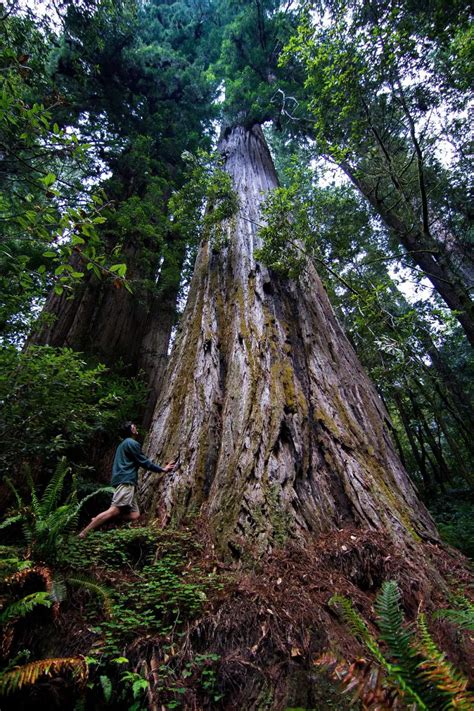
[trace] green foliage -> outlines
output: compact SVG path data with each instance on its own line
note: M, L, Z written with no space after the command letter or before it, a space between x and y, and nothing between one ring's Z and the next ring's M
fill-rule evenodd
M37 605L41 605L50 608L53 602L50 596L49 592L39 591L27 595L21 599L11 603L0 613L0 623L3 624L10 623L19 619L30 613Z
M188 262L193 265L196 249L203 237L208 235L214 248L218 249L221 243L221 223L231 218L238 210L237 195L233 189L230 176L220 168L222 159L215 154L199 151L196 155L186 152L183 156L186 163L186 184L171 196L169 203L171 229L184 240L190 253L188 257Z
M58 464L50 481L41 496L38 494L30 476L30 503L26 504L11 482L7 480L14 492L20 505L20 518L15 514L4 521L3 527L21 522L24 537L28 547L29 555L34 559L47 562L55 562L63 556L63 545L66 536L76 528L81 508L96 492L78 502L75 481L73 476L71 491L63 504L59 504L65 485L66 477L71 473L71 469L64 457ZM105 489L112 492L111 488Z
M459 268L458 258L471 266L469 224L459 191L467 189L469 169L465 161L468 136L465 108L470 94L461 88L452 66L448 69L439 60L460 28L464 39L469 23L465 8L456 7L447 26L434 28L421 5L410 1L393 4L378 3L369 7L349 0L324 0L305 7L298 31L287 44L281 62L299 62L305 73L306 101L299 104L295 121L307 127L307 134L316 140L319 153L336 162L379 215L406 252L408 261L423 271L452 310L454 292L460 303L453 312L468 333L472 323L472 306L469 301L469 281ZM454 146L449 159L442 145L446 141ZM433 278L435 268L446 281L442 283ZM439 116L440 130L434 128L433 115ZM451 246L447 249L445 236L449 233ZM444 288L452 279L453 291ZM411 231L416 229L416 239L409 238ZM432 269L426 257L432 255Z
M296 27L297 14L293 3L282 4L273 0L267 0L257 3L247 0L236 4L225 0L216 4L220 17L224 20L219 42L215 41L219 54L210 70L223 81L225 89L225 97L223 108L225 123L229 125L239 124L250 127L254 123L263 123L272 119L280 123L286 118L274 98L279 92L284 96L288 94L295 95L298 91L299 74L294 77L291 66L282 71L278 64L278 59L283 47Z
M69 349L56 349L46 346L32 346L21 353L12 347L4 349L0 356L0 399L3 405L0 423L0 432L3 444L0 454L0 463L3 470L13 472L18 469L20 462L42 460L43 464L54 466L59 456L90 441L92 435L117 429L119 423L136 410L143 397L144 389L139 380L114 375L101 364L89 367L81 355Z
M411 625L405 623L400 604L400 595L397 584L393 581L388 581L383 584L375 605L380 636L387 646L388 650L388 656L395 665L392 670L401 688L409 698L420 705L424 694L426 698L426 707L429 708L431 695L424 689L417 672L419 661L418 655L414 645L414 631Z
M77 567L98 566L105 566L110 570L119 570L125 568L140 568L152 562L156 556L157 542L157 534L152 528L142 527L131 528L121 527L120 529L109 531L101 531L99 535L93 535L89 536L86 550L80 541L69 541L68 557Z
M0 325L3 341L14 342L23 337L31 323L31 307L52 287L57 294L69 291L83 278L86 266L101 278L105 273L116 278L118 269L124 277L125 265L108 254L96 228L105 221L103 211L107 204L102 195L85 186L82 177L90 168L90 145L79 139L77 133L60 127L53 117L53 112L66 101L52 85L47 75L47 58L52 35L46 28L37 26L29 13L12 9L3 19L1 29L2 48L0 54L0 142L4 157L0 182L0 223L2 227L2 245L0 249ZM70 262L73 254L77 257L75 263Z
M473 497L468 491L461 494L454 493L450 496L438 497L431 504L430 509L434 517L441 536L446 543L456 547L472 559L474 559L474 523L472 513Z
M466 691L468 682L446 659L444 654L437 648L430 635L425 617L421 612L418 618L416 627L405 622L400 603L400 592L395 581L385 581L377 597L375 605L381 641L386 645L386 651L382 651L379 642L370 634L364 621L348 599L341 596L334 596L329 603L337 606L344 620L349 626L353 634L363 643L380 667L385 671L388 683L395 688L403 700L414 704L417 709L423 710L454 708L469 709L473 701L472 696ZM362 686L371 683L371 676L364 675L357 679ZM354 677L345 672L343 676L347 683L351 683ZM374 694L372 703L377 702Z
M157 562L143 567L135 580L123 584L112 608L112 618L100 624L95 630L104 634L102 652L109 656L120 654L125 645L137 635L141 635L153 629L155 634L167 636L177 625L181 626L186 620L197 616L207 599L207 591L215 586L216 582L212 576L203 580L197 569L183 570L184 558L179 554L168 553L161 556Z
M15 624L28 614L33 616L38 605L53 606L54 619L63 614L71 614L70 602L81 607L81 626L85 624L89 632L95 632L95 638L84 663L88 667L88 693L110 704L128 703L128 708L143 709L150 679L139 654L140 665L129 660L145 641L153 639L160 651L157 670L159 682L154 688L169 708L181 708L180 701L189 688L215 703L221 698L217 683L216 666L220 657L212 654L203 654L181 660L177 654L181 637L191 620L200 615L209 597L222 589L217 576L193 564L193 557L200 554L200 548L190 531L163 531L150 527L124 528L91 534L86 544L77 538L65 540L60 558L52 559L51 566L24 564L15 557L15 565L5 568L6 572L20 571L7 579L1 591L4 620L16 631ZM49 660L29 661L29 665L12 667L14 658L17 665L26 662L15 647L3 675L5 693L21 688L24 684L35 683L43 673L47 675ZM59 494L61 475L36 502L36 506L49 502L50 507ZM46 585L47 591L37 591L18 599L19 593L39 581ZM72 682L83 685L84 677L80 676ZM77 589L72 597L67 595L71 586ZM4 554L12 559L12 551L8 547ZM43 626L42 633L48 636L48 628ZM99 598L102 604L98 606L94 598Z
M119 699L138 704L143 703L141 694L149 688L142 669L130 666L128 655L140 641L150 639L159 640L160 658L156 671L158 675L158 692L168 708L179 708L187 688L199 689L203 696L217 702L220 698L215 667L218 661L217 655L199 655L181 664L177 655L180 639L189 622L200 614L209 597L220 590L221 585L216 575L204 571L191 563L193 555L199 554L200 548L193 540L193 535L186 531L161 531L151 527L125 528L90 534L85 547L78 539L69 541L65 549L68 562L75 570L101 571L101 577L113 581L113 589L109 590L111 603L109 618L97 617L97 607L87 607L89 622L97 636L92 652L98 665L93 681L100 689L100 695L109 702L118 702ZM82 579L75 571L72 577ZM72 578L65 575L68 585Z
M148 680L144 678L139 674L135 672L126 671L121 677L122 683L130 687L133 699L136 701L143 697L149 689L150 686ZM133 707L136 708L141 708L140 704Z
M463 596L455 597L456 609L446 609L440 610L435 613L435 618L447 620L462 630L466 630L470 632L474 632L474 606L468 599Z

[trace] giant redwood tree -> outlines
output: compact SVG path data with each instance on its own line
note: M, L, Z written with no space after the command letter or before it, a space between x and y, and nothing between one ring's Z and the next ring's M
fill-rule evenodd
M219 548L238 554L243 539L263 549L291 538L301 539L352 525L388 532L397 542L437 537L430 517L418 499L388 436L385 410L340 327L316 272L310 267L300 284L277 276L257 262L259 206L266 192L277 186L277 177L260 125L227 127L221 138L220 149L238 197L239 211L221 225L222 234L207 236L200 248L188 301L167 375L167 382L155 412L149 439L149 455L161 459L179 454L181 467L158 488L145 483L142 494L152 512L159 512L162 521L178 520L195 511L206 514Z
M126 357L130 368L144 366L157 390L171 330L179 276L196 245L186 235L202 236L184 310L148 434L145 453L156 462L178 457L178 467L163 477L152 474L142 480L139 492L147 517L146 524L94 533L90 545L58 538L57 547L65 557L57 578L67 584L66 567L78 567L112 588L110 605L91 606L79 591L70 603L56 603L36 640L21 616L7 631L7 682L17 686L46 669L81 666L83 681L93 654L99 662L80 691L83 707L132 703L150 708L243 709L329 708L328 678L315 670L315 659L334 647L348 659L346 679L381 708L375 687L392 705L398 702L380 672L396 673L404 653L418 689L447 679L459 698L466 688L451 672L418 618L425 648L409 651L398 598L387 602L391 635L402 642L392 666L368 644L374 659L365 659L334 606L334 592L349 595L375 637L374 600L386 580L398 583L407 617L413 623L419 610L447 606L450 588L469 580L462 558L441 544L433 521L417 495L392 443L388 412L340 325L313 262L308 262L297 279L272 270L263 260L261 225L278 230L278 210L272 216L264 198L279 184L263 125L272 120L277 130L293 120L281 103L302 88L301 66L279 67L278 57L296 26L298 3L269 0L199 0L154 2L93 0L89 3L60 3L72 8L71 26L57 66L76 104L62 125L87 120L92 138L104 120L103 157L112 174L105 185L116 206L99 228L106 246L123 248L134 293L86 275L70 300L57 293L50 298L39 339L53 345L69 345L115 364ZM194 195L194 181L185 182L182 150L199 146L212 115L205 86L223 87L218 148L224 172L210 169ZM431 427L411 378L401 375L400 410L409 438L413 419L431 439ZM7 579L8 588L32 575L46 581L39 600L49 600L51 576L42 557L33 568L12 557L20 572ZM467 639L451 629L446 632L452 658L468 668ZM124 21L114 30L114 10L125 7L144 14L136 37ZM177 188L185 203L194 203L196 223L182 217ZM282 233L287 235L298 221L292 202L286 213ZM437 446L442 435L441 424L430 451L439 454L439 471L443 476L445 459ZM43 372L39 373L42 398L52 396ZM33 663L11 669L24 654L24 643ZM54 476L43 497L49 498L60 490ZM422 672L416 656L424 652L431 655ZM398 686L406 693L407 680L399 673ZM84 256L76 249L72 257L80 267ZM118 45L106 42L110 27ZM414 440L413 455L426 451ZM211 190L201 190L212 172ZM207 196L207 213L202 215L203 195Z
M132 375L144 370L151 394L146 412L155 401L166 362L170 337L175 320L182 266L189 246L176 224L169 221L168 200L183 185L185 170L182 153L209 143L204 131L214 86L203 72L204 60L199 33L204 16L211 11L189 3L177 8L170 4L144 4L131 0L113 4L97 1L86 7L66 0L62 5L62 34L51 56L52 79L66 99L54 117L65 126L80 125L82 134L89 139L101 173L101 183L110 209L104 210L107 220L98 230L106 253L118 253L127 267L128 291L114 273L102 278L83 255L81 246L76 244L72 262L75 271L83 274L72 293L50 293L36 331L30 337L30 342L58 347L66 346L100 359L111 366L121 361Z

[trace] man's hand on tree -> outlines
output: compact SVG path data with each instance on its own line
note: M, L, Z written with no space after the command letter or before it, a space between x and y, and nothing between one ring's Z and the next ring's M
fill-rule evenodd
M163 468L165 472L169 472L174 470L176 468L177 462L179 460L175 459L177 460L171 461L165 464L164 468Z

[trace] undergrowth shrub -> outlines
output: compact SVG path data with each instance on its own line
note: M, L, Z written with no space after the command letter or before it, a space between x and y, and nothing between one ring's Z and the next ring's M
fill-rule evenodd
M51 563L59 562L64 553L65 538L74 531L77 525L81 508L87 501L99 492L96 491L79 501L77 494L77 489L74 475L66 459L62 458L57 465L54 473L41 495L37 490L28 472L27 479L30 486L29 499L27 503L10 480L6 480L15 495L17 507L0 525L0 529L5 529L11 526L20 525L27 548L25 552L25 557ZM64 490L67 478L71 479L69 491L64 500ZM99 491L113 491L109 486Z
M0 602L4 602L4 618L10 621L10 654L2 673L10 675L5 691L19 693L15 680L29 678L32 663L41 671L44 659L36 659L35 650L43 649L41 644L29 649L21 644L22 626L16 627L22 616L33 622L40 606L51 607L50 615L43 618L54 639L56 625L66 617L82 631L87 629L87 640L81 648L68 649L68 655L83 654L88 668L88 686L79 693L85 708L102 704L138 710L147 707L147 696L150 692L150 670L143 667L150 645L159 650L156 668L159 681L154 683L154 690L166 703L166 709L182 708L183 695L192 691L217 702L221 695L217 686L217 655L181 656L180 646L188 625L201 614L208 600L222 589L222 585L217 575L202 564L201 548L190 531L161 531L152 527L125 527L91 533L86 542L72 536L65 540L61 555L49 568L16 558L13 549L5 547L7 583L0 588ZM64 640L58 638L51 657L64 649ZM18 674L8 674L17 667ZM58 660L53 668L61 669Z
M0 420L0 435L3 443L0 452L0 470L4 472L15 472L19 462L34 462L35 466L52 467L63 454L79 449L99 432L114 432L120 423L131 416L143 401L145 389L139 378L132 378L112 372L102 364L88 364L81 354L66 348L55 348L48 346L31 346L21 352L13 347L4 347L0 354L0 401L2 405Z
M472 515L474 503L474 493L463 492L463 495L454 495L443 497L443 500L437 500L430 505L430 510L436 521L438 530L443 540L447 543L457 548L465 555L474 560L474 516Z

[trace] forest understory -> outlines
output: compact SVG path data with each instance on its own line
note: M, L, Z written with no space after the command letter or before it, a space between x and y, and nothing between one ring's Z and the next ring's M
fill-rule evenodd
M405 624L416 625L422 612L429 621L432 642L447 655L433 660L419 642L417 664L427 655L426 671L456 697L457 708L469 708L473 696L455 684L454 667L473 681L474 644L471 633L459 626L459 620L435 616L437 612L472 603L472 577L461 554L440 544L414 543L409 553L398 549L388 537L359 529L345 529L309 542L305 547L289 544L257 559L250 546L238 562L218 559L204 520L194 520L187 528L162 530L151 522L147 527L113 528L94 535L86 542L70 540L60 565L33 564L10 576L2 588L2 596L25 599L41 590L57 601L39 613L38 608L4 624L2 651L4 658L26 660L25 649L34 657L52 660L50 669L37 670L38 681L33 685L24 673L23 687L3 698L3 709L63 708L238 709L309 709L406 708L414 701L383 676L352 622L342 614L334 595L349 600L388 660L402 640L396 604L385 613L390 628L389 643L380 640L380 622L373 605L384 581L395 581L401 596L401 614ZM425 708L441 708L442 694ZM14 670L3 676L2 683L7 688ZM423 687L423 674L417 681Z

